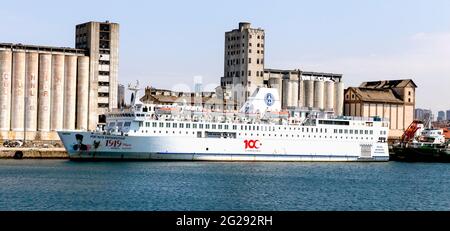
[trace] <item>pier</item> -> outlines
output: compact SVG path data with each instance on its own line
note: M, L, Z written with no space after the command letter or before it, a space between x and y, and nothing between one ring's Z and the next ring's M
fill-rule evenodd
M0 147L0 159L68 159L69 156L63 147L59 148L40 148L42 147L34 148L36 147L30 148L24 147L12 148Z

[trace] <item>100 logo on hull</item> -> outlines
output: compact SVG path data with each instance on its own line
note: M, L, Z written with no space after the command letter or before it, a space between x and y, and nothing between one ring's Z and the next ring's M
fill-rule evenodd
M261 144L259 140L244 140L245 148L246 149L259 149L261 146Z

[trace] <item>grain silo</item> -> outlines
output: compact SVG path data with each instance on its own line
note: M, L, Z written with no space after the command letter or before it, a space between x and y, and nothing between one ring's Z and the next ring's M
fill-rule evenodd
M39 54L36 52L26 52L26 77L25 90L26 88L25 97L25 123L26 139L35 139L37 129L38 103L38 81L39 71L38 73L39 67Z
M286 78L283 78L282 83L282 106L285 107L289 106L291 102L290 101L291 90L290 85L290 80Z
M326 81L325 84L325 110L334 110L334 105L335 99L334 101L335 96L334 87L334 82L330 81Z
M272 88L276 88L278 90L279 98L281 101L282 93L282 83L281 78L273 77L272 76L269 80L269 86Z
M290 87L291 91L290 98L290 105L288 106L294 107L298 107L299 88L298 80L290 80Z
M335 114L339 116L343 115L344 101L344 84L341 82L336 82L335 85Z
M298 107L305 107L305 85L304 80L300 79L299 81L298 92Z
M14 51L13 54L12 89L11 112L11 130L15 132L24 131L24 111L25 101L24 97L25 93L25 51ZM23 139L23 133L15 133L14 139Z
M0 139L4 139L2 138L7 136L10 129L11 107L11 85L12 85L11 81L12 69L11 70L12 64L12 52L7 50L0 50L0 109Z
M322 110L324 109L324 81L320 80L316 80L315 82L314 80L314 108L316 108Z
M89 96L89 58L84 56L78 57L77 70L78 74L77 83L77 101L76 105L77 109L76 110L77 116L76 125L76 129L84 130L88 129L88 118Z
M305 86L305 106L310 108L314 107L314 80L304 80Z
M65 63L64 59L64 55L58 54L54 54L52 57L52 81L51 114L51 118L50 129L53 131L62 130L63 126L64 90L64 67Z
M46 135L50 130L50 125L51 87L51 74L52 68L51 64L52 62L52 58L51 54L39 54L39 85L38 116L38 130L41 135L41 139L45 139Z
M63 125L63 130L75 130L76 114L76 96L77 90L76 92L77 80L77 56L71 55L66 55L65 58L65 65L64 69L65 73L64 82L64 102Z

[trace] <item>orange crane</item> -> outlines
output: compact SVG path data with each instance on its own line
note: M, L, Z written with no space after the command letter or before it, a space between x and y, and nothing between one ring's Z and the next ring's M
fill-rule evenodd
M418 124L423 124L423 122L418 120L414 120L405 131L402 136L402 142L406 142L406 143L412 140L413 139L415 134L419 128Z

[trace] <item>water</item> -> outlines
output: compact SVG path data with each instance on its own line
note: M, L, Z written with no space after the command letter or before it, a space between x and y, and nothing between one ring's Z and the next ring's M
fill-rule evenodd
M282 210L307 210L381 211L416 210L450 210L450 164L388 162L384 163L225 163L203 162L74 162L63 160L0 160L0 210L70 210L143 210L156 211L175 210L179 211L214 210Z

